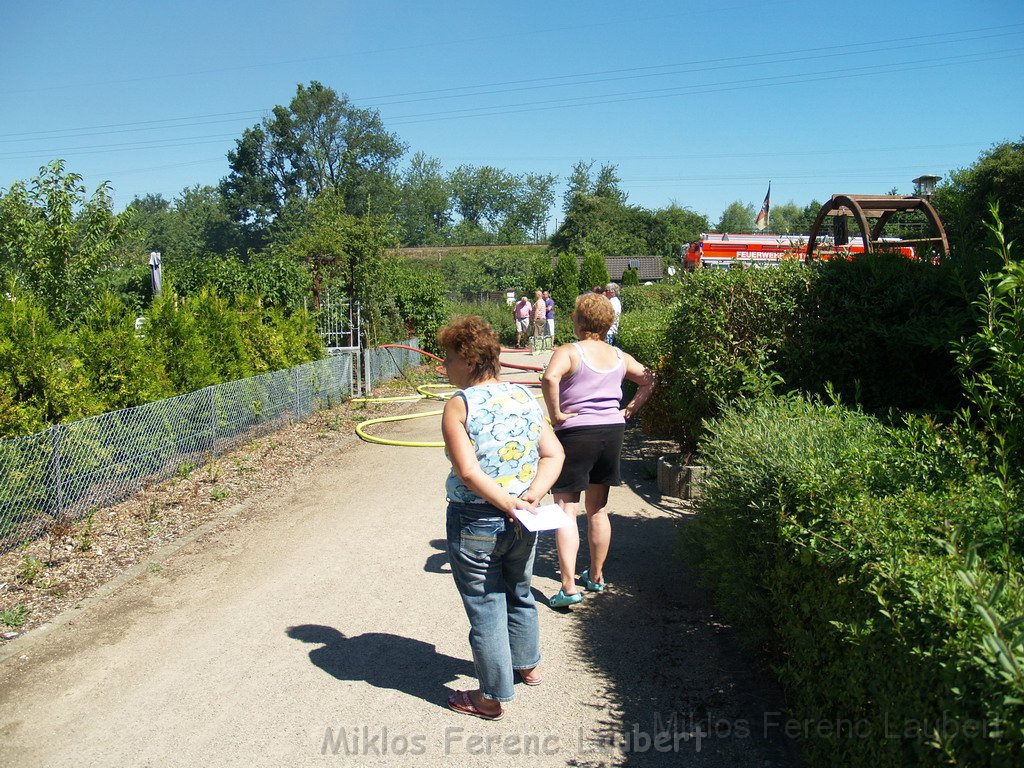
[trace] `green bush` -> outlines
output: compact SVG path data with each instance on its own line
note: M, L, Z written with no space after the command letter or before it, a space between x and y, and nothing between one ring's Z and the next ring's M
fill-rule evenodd
M993 456L1005 476L1012 472L1018 479L1024 472L1024 265L1013 260L996 205L991 210L994 221L990 228L995 238L993 250L1003 262L1003 269L984 278L984 291L974 305L979 331L958 345L958 363L962 372L966 390L973 407L979 427L992 435Z
M721 406L742 397L782 389L822 395L830 391L880 417L890 412L953 412L962 404L963 396L956 370L953 342L971 332L970 304L979 286L977 276L961 270L957 264L935 265L891 254L877 254L816 264L811 269L789 261L770 269L700 270L683 274L667 341L670 354L661 361L660 379L668 385L666 414L674 420L671 428L686 452L693 450L702 433L702 422L717 415ZM629 306L648 306L650 294L623 292Z
M52 424L92 415L102 410L100 399L90 388L88 378L81 361L74 352L75 336L55 326L41 303L28 292L9 299L0 297L0 436L12 436L36 432Z
M393 270L391 279L394 285L395 309L397 315L405 325L404 329L389 341L413 337L418 338L423 349L435 353L440 352L436 339L437 330L443 326L451 314L451 304L446 295L443 279L436 273L413 269L396 261L389 266ZM500 326L494 326L500 332Z
M671 428L685 452L694 450L703 431L702 423L718 414L723 403L764 392L777 383L772 372L772 364L797 321L800 298L812 276L812 272L795 263L786 262L774 268L720 271L709 269L686 273L683 277L666 337L668 354L664 358L658 371L672 420Z
M789 694L792 720L805 725L803 745L808 764L844 766L971 765L1018 766L1024 756L1024 620L1010 620L1024 613L1024 563L1019 556L1005 557L999 542L1006 490L987 469L976 439L917 419L894 431L860 412L790 398L732 407L711 425L702 450L709 474L700 501L692 552L726 615L740 626L740 636L770 655ZM974 544L958 544L958 530L976 537Z
M616 344L639 361L655 370L663 369L668 352L667 337L673 311L670 305L651 306L638 310L622 313ZM665 393L667 389L664 382L660 382L649 401L640 412L640 422L646 434L670 437L675 420ZM626 397L631 397L632 385L626 381Z
M847 402L856 402L871 413L882 414L894 408L900 411L951 411L959 405L962 394L956 373L951 344L971 331L970 301L978 294L975 280L966 280L952 264L939 266L884 253L816 264L806 290L799 298L798 317L777 359L777 370L789 386L820 395L828 384Z
M513 317L513 307L502 302L485 301L481 302L461 302L449 304L450 313L445 322L456 316L467 316L471 315L480 316L488 322L498 334L500 342L503 347L513 347L515 340L515 327ZM529 332L523 337L526 341L529 337Z
M169 291L165 291L152 304L146 314L144 331L148 348L165 372L175 393L181 393L203 388L217 382L216 374L203 338L197 331L195 317L186 307L183 301Z
M680 285L677 281L673 283L656 283L649 286L631 286L621 287L620 298L624 314L653 307L662 307L670 305L678 299L680 292Z
M298 261L282 248L252 253L248 260L243 260L233 253L215 254L165 261L168 284L181 296L190 297L199 295L203 289L210 289L219 296L230 299L245 295L259 296L263 304L294 309L303 306L311 292L312 280L309 265Z
M117 297L109 293L100 297L91 309L86 312L76 334L76 347L92 392L102 402L103 410L117 410L168 397L173 394L171 383L163 368L148 348L144 339L135 329L136 314Z

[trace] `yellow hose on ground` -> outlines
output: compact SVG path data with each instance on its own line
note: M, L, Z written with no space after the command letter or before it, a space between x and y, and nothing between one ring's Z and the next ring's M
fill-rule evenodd
M429 412L371 419L358 424L355 429L356 434L365 441L387 445L406 447L418 447L433 448L444 447L444 442L422 442L393 440L371 435L365 432L363 428L377 424L408 420L418 418L438 416L444 412L439 410Z
M444 447L444 442L423 442L394 440L373 436L365 432L365 428L376 424L401 421L442 415L443 411L432 411L421 413L371 419L359 423L354 430L358 437L368 442L401 447L426 447L431 448ZM424 384L416 387L418 395L412 395L378 398L359 397L350 399L354 402L412 402L424 399L448 400L457 388L450 384L442 383L438 384ZM415 350L440 361L438 357L414 348L401 345L381 345L385 347L392 347ZM448 388L452 390L447 396L426 391L427 389ZM542 368L535 366L522 366L510 365L507 367L542 371ZM544 395L538 394L534 398L541 399Z
M370 419L362 422L355 427L355 434L365 441L385 445L404 447L444 448L444 442L424 442L395 440L374 436L366 432L365 428L373 425L442 415L444 411L439 410L420 413ZM418 400L427 398L420 396L406 396L399 398L352 398L356 400L370 402L383 402L401 400ZM426 387L451 386L449 385L422 385ZM541 399L544 395L538 394L534 399ZM438 398L438 395L430 395L426 397Z

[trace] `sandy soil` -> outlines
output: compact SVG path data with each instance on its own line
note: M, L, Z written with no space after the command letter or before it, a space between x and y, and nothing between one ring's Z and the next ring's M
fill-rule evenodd
M659 496L653 478L658 446L632 432L624 460L626 481L612 492L614 538L607 573L610 589L565 612L540 607L544 683L519 690L502 722L485 722L451 713L444 705L449 689L474 685L465 618L443 554L443 481L448 465L440 449L395 448L364 443L350 436L348 415L333 419L339 430L321 426L291 428L297 436L274 436L274 448L285 445L281 466L256 448L252 487L237 486L207 519L195 520L189 532L169 533L120 567L121 572L66 604L39 605L35 623L46 622L0 647L0 764L26 766L163 766L448 765L453 758L472 765L514 765L526 758L536 765L796 766L792 744L778 737L783 701L767 679L753 671L680 558L679 533L693 518L684 503ZM534 586L540 599L557 591L557 560L549 533L540 543ZM438 417L380 426L376 431L412 440L438 440ZM436 404L393 405L393 409L436 411ZM194 498L213 502L207 485ZM93 545L105 552L115 546L112 541ZM148 518L151 498L138 506ZM586 567L585 543L578 568ZM230 482L223 473L211 485Z

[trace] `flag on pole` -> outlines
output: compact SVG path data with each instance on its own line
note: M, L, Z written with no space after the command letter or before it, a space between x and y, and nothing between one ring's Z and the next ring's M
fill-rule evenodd
M769 226L770 218L770 196L771 182L769 182L768 189L761 208L757 216L755 226L758 231L763 231Z

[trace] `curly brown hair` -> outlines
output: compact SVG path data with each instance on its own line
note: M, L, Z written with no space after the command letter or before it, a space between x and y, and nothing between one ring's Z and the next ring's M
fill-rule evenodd
M439 345L447 351L457 355L468 364L473 373L473 381L482 381L492 376L496 378L500 375L501 365L499 361L500 347L498 335L487 321L478 316L464 316L453 318L448 325L438 330L437 337Z
M615 311L609 299L602 295L594 293L586 293L577 298L573 315L573 319L581 333L595 335L603 339L607 333L615 319Z

